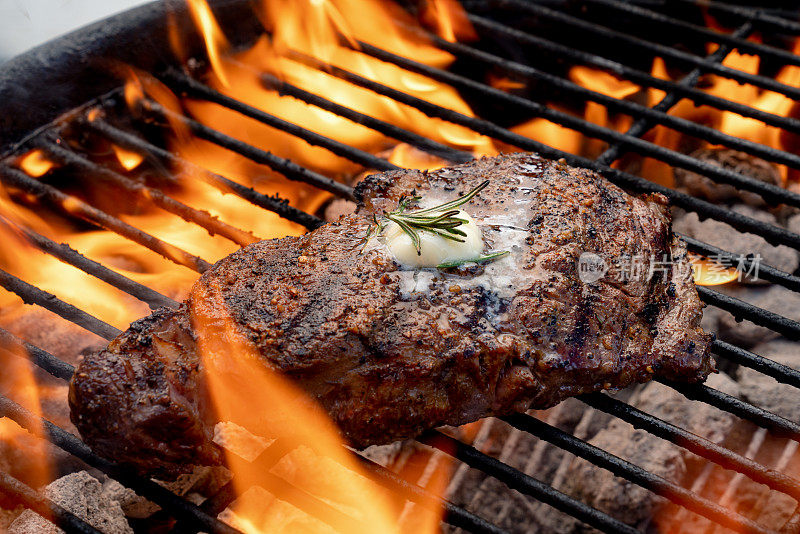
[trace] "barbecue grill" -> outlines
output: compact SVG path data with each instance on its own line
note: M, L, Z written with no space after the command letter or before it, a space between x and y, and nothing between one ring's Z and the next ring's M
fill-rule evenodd
M800 100L800 90L765 73L753 74L722 65L732 51L759 56L765 65L800 65L800 58L780 44L800 35L798 12L690 0L632 3L610 0L575 2L508 0L473 2L462 2L480 39L466 44L427 34L429 40L458 59L450 69L436 68L364 42L348 43L366 55L442 82L458 90L477 111L475 116L460 113L296 51L292 59L447 122L460 125L512 147L591 169L632 193L663 193L674 206L800 251L800 235L636 175L619 165L625 156L639 155L760 195L766 202L800 208L800 193L748 177L652 142L645 134L660 125L696 139L800 170L800 156L731 135L669 113L681 100L740 115L800 135L800 118L778 115L708 93L699 83L707 73ZM147 202L242 246L254 241L248 228L237 228L170 195L170 168L189 168L210 185L311 230L322 224L321 212L309 213L231 178L198 167L165 147L163 125L176 123L198 137L295 181L351 200L351 186L224 133L186 113L144 97L135 115L127 109L121 82L129 66L152 75L183 97L215 104L307 141L368 170L398 169L384 157L322 135L214 90L201 77L208 56L182 2L154 2L67 35L7 63L0 71L0 183L45 208L77 220L86 227L107 229L200 274L211 266L208 261L123 221L114 210L81 197L69 183L78 173L98 179L122 195ZM94 453L74 435L42 419L11 399L0 395L0 413L33 432L43 424L47 440L162 507L159 518L173 518L175 531L237 532L216 517L235 498L230 484L198 506ZM513 428L547 442L727 528L740 532L766 532L757 522L527 413L501 418ZM639 409L612 395L597 393L580 397L580 401L800 502L800 480ZM535 500L556 508L603 532L639 532L635 528L440 430L421 435L419 441ZM472 155L265 74L264 86L342 117L450 162L468 162ZM661 382L696 403L705 403L787 439L789 452L800 442L800 424L706 385ZM505 532L502 527L361 456L364 466L387 488L424 507L446 510L442 521L470 532ZM28 228L19 228L25 238L42 251L156 308L177 305L176 301ZM109 341L121 332L117 328L12 274L0 270L0 285L27 303L44 308ZM532 139L509 128L520 116L541 118L605 143L605 149L595 158L551 148L545 139ZM582 65L604 70L642 87L658 89L665 95L653 106L589 90L564 76L565 66ZM793 340L800 339L799 322L706 287L697 287L704 302ZM7 474L0 471L0 494L50 517L67 532L98 532L92 526ZM800 389L800 371L718 339L712 347L722 369L746 367ZM92 148L99 138L140 154L164 172L163 188L138 183ZM215 15L235 46L249 45L263 31L246 0L211 1ZM354 520L285 482L275 481L282 499L313 515L321 515L345 532ZM2 345L21 347L36 365L58 379L70 380L73 366L1 328ZM569 112L569 106L589 102L633 119L624 132L597 124ZM31 176L18 166L20 156L36 148L58 165L45 179ZM762 263L758 275L769 283L800 293L800 277ZM691 252L736 264L738 255L685 235ZM497 72L528 83L536 92L506 91L484 82L485 72ZM191 70L170 52L168 19L176 23L188 57L195 58ZM656 55L684 74L676 81L651 75L649 66ZM253 469L266 469L287 451L276 441L253 463ZM707 28L698 5L733 30L725 32ZM749 38L758 32L773 39L762 42ZM798 507L786 528L800 522ZM752 267L756 258L744 258L744 268Z

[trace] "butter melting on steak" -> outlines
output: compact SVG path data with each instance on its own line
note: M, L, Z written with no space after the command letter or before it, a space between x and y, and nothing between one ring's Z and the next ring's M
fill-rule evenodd
M666 200L659 195L635 198L593 173L531 155L522 154L481 160L433 172L398 171L370 176L356 190L360 210L305 235L255 243L221 260L200 278L187 301L178 310L161 310L137 322L102 351L85 358L74 375L70 395L73 420L87 442L99 453L144 471L176 474L195 464L221 463L222 453L212 441L216 421L203 380L204 367L198 353L191 319L225 313L267 366L291 379L326 410L353 446L362 447L407 438L442 424L458 425L486 416L553 405L570 396L647 381L655 375L686 381L702 381L714 367L708 355L710 337L699 328L702 306L690 276L683 242L672 235ZM511 253L489 264L445 270L402 268L379 241L363 242L374 215L395 209L401 196L415 193L433 201L454 199L488 178L490 184L465 207L482 229L486 251L507 250ZM625 281L609 274L594 281L580 279L578 265L582 253L592 253L611 266L617 258L654 258L660 263L653 276L635 276ZM210 286L220 295L219 301L207 301Z

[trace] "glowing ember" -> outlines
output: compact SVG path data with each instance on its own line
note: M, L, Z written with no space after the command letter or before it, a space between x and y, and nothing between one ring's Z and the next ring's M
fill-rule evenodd
M527 86L525 83L519 81L513 80L507 77L501 77L491 74L490 73L489 80L489 84L493 87L503 90L508 91L510 90L521 89Z

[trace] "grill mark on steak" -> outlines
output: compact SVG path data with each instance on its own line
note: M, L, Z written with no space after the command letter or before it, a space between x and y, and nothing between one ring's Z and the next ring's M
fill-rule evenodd
M72 418L85 440L99 453L152 474L173 475L190 469L191 464L220 464L223 454L212 441L215 416L206 388L192 318L224 312L267 366L291 378L324 408L353 445L360 447L414 436L441 424L459 425L484 416L551 406L569 396L649 380L653 374L688 381L702 380L714 368L708 354L710 337L699 328L702 307L693 283L678 271L686 266L685 245L672 235L666 201L662 196L632 197L594 173L527 154L490 158L433 172L399 171L370 176L356 188L359 211L301 237L262 241L224 258L200 278L187 301L177 310L161 310L135 323L104 350L86 357L76 372L70 391ZM364 249L363 238L374 215L395 209L401 196L415 192L433 200L454 198L488 178L492 182L466 208L482 229L487 251L507 248L512 253L492 263L457 270L403 270L380 243ZM679 263L651 280L581 282L576 264L582 252L594 252L608 262L626 255L667 255ZM209 302L206 295L213 288L220 300Z

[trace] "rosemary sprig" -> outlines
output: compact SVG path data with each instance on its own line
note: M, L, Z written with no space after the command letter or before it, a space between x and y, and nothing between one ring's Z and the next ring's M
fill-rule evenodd
M421 244L420 231L426 231L456 242L464 242L467 234L458 227L468 223L466 219L457 216L459 212L458 207L468 202L489 184L489 180L486 180L465 194L451 201L432 207L410 211L412 205L418 203L422 198L418 196L403 197L399 200L397 209L385 214L383 219L374 218L374 224L369 226L365 240L365 244L375 232L381 234L388 221L396 223L410 238L418 254L421 255ZM481 256L473 259L441 264L437 267L442 268L455 267L464 263L489 261L508 253L508 251L503 251Z
M456 217L459 211L455 209L469 201L490 183L486 180L465 194L451 201L435 206L410 212L408 210L410 205L419 201L420 197L401 198L397 209L385 214L386 219L396 223L410 238L418 254L421 254L421 243L419 231L427 231L448 239L459 242L464 242L465 232L457 227L467 223L467 219Z
M473 258L442 263L436 266L440 269L454 268L469 263L482 263L491 261L495 259L509 254L508 250L483 255Z

